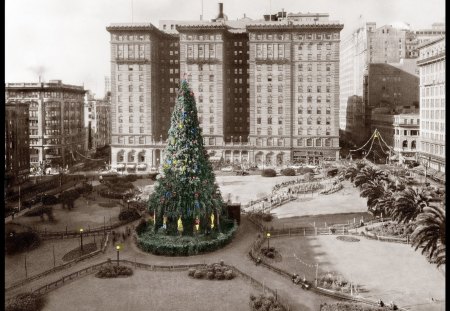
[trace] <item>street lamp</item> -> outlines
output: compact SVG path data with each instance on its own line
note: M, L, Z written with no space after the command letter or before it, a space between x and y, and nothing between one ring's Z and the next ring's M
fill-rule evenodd
M127 209L129 209L129 206L130 200L127 200Z
M117 266L119 266L119 252L121 248L120 245L116 245L117 255Z
M81 248L81 252L83 252L83 228L80 228L80 240Z
M266 234L268 245L268 251L270 247L270 244L269 243L271 234L269 232Z

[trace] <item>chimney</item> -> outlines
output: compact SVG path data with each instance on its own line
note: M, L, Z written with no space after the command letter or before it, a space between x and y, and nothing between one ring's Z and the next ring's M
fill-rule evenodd
M223 9L223 3L219 2L221 3L217 3L219 4L219 14L216 19L222 19L224 18Z

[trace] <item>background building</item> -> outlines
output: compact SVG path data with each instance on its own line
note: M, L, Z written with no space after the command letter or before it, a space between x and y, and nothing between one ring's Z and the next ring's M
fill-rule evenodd
M392 65L412 74L418 75L417 61L418 53L417 47L421 42L425 42L431 40L440 36L445 35L445 24L439 23L434 23L431 30L412 30L408 24L404 23L397 23L393 25L387 25L377 28L375 22L365 23L342 40L340 68L341 75L340 88L340 128L342 136L346 139L350 139L347 127L347 103L352 95L363 96L364 77L367 73L369 65L379 63Z
M88 91L86 95L84 113L85 127L87 136L86 140L87 144L87 150L91 150L103 147L110 144L110 106L109 99L111 97L106 95L104 99L96 99L94 94Z
M417 155L419 144L420 122L420 117L418 109L414 109L414 111L410 113L404 113L398 114L394 116L394 150L396 158L400 164L408 164L414 162L416 162L418 158Z
M199 119L206 145L212 158L239 163L253 163L261 165L286 164L290 162L318 163L338 158L339 72L339 46L342 24L328 20L328 14L290 13L283 12L254 21L247 17L234 21L229 21L223 11L223 6L219 3L219 15L211 21L160 21L160 30L149 24L114 24L106 29L111 33L112 69L111 79L112 99L112 167L135 173L140 166L144 172L160 163L180 77L188 79L196 97Z
M30 157L29 134L29 106L25 103L12 103L10 102L5 104L5 187L10 187L17 184L20 184L27 180L30 172Z
M7 83L5 87L7 104L17 104L24 103L28 105L29 111L30 157L30 165L34 171L58 172L60 168L70 167L79 160L79 154L85 153L86 138L84 124L84 116L83 112L85 91L83 87L64 84L59 80L50 80L49 82L29 83Z
M437 178L445 181L445 97L445 38L440 38L436 40L419 45L419 56L418 65L420 69L420 151L419 160L423 166L428 166L430 169L429 174L433 175L437 174Z

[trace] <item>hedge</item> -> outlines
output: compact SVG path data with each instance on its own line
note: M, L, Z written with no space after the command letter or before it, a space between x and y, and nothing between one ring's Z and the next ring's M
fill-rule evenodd
M24 232L7 232L5 239L5 250L6 254L10 255L30 250L36 248L40 245L41 241L40 237L36 232L32 231L26 231Z
M140 214L134 209L125 209L120 212L118 217L120 221L125 221L134 220L140 218Z
M285 168L287 169L283 169L281 172L282 175L287 176L296 176L296 173L294 169L292 168Z
M210 234L210 240L198 240L194 237L178 237L168 236L164 234L156 234L151 230L146 231L137 236L137 244L142 250L156 255L173 256L190 256L214 251L223 247L231 241L238 227L236 222L234 222L231 228L226 233ZM143 230L143 224L139 229L139 231ZM222 227L226 230L227 225Z
M129 276L133 275L133 271L131 268L124 266L110 265L106 265L108 266L102 266L99 271L95 274L96 277L101 278L115 278L119 276Z
M11 303L6 306L5 311L38 311L42 310L45 304L45 300L44 296L32 293L21 293L16 296Z
M276 171L272 169L264 169L262 172L261 176L266 177L275 177L276 175Z

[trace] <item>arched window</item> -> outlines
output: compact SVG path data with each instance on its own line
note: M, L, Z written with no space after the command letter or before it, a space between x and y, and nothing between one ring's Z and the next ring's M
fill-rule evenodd
M414 150L416 149L416 141L415 140L411 142L411 149Z
M404 140L402 144L403 149L404 148L407 148L408 147L408 143L407 140Z

